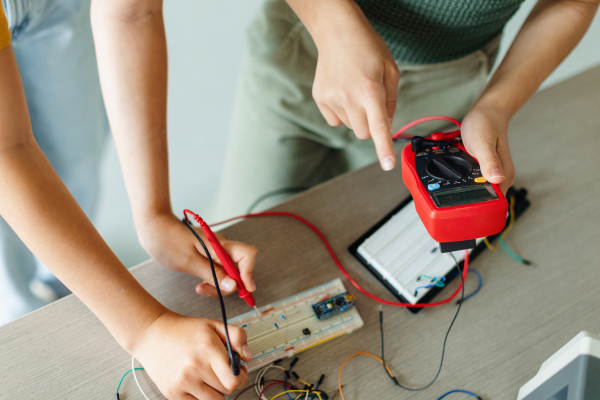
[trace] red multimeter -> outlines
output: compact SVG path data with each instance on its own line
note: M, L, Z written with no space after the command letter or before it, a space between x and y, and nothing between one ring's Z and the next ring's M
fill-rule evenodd
M413 136L411 143L402 150L402 171L403 181L411 193L419 216L431 237L439 243L441 252L457 251L475 247L475 239L499 233L505 227L508 204L498 185L488 182L483 178L478 162L465 149L460 139L460 131L448 133L435 133L427 137Z

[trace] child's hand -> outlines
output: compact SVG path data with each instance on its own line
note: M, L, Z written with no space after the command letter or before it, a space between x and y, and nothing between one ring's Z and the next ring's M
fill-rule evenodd
M359 139L367 139L372 138L381 167L385 170L391 170L395 165L395 156L391 133L392 120L396 107L397 92L400 73L393 57L385 42L371 26L362 13L358 14L353 17L346 19L344 24L339 24L341 17L333 18L338 24L332 23L331 19L325 21L327 26L316 29L313 37L318 48L318 58L313 88L313 96L322 114L330 125L337 126L343 123L352 130Z
M180 219L176 218L172 213L157 215L146 220L143 227L138 227L140 242L149 255L162 265L170 269L181 272L185 272L199 277L205 281L196 287L196 292L213 297L217 296L209 263L200 244ZM215 234L238 268L244 285L248 291L253 292L256 288L252 274L258 250L253 246L239 242L227 240L223 235ZM211 253L221 291L225 295L231 294L237 288L234 280L227 276L211 246L200 228L195 228Z
M224 395L231 394L234 390L243 386L249 380L246 368L242 365L239 377L234 376L230 368L223 323L219 321L187 317L168 311L163 314L148 327L140 341L134 348L132 352L164 396L171 400L212 399L224 399ZM245 362L251 361L252 355L247 345L246 333L243 329L230 325L228 327L232 350L238 352Z
M479 161L482 174L489 182L500 185L501 190L505 193L514 182L515 171L510 152L507 134L508 119L495 112L493 108L481 105L475 105L463 119L461 131L464 144L467 151Z

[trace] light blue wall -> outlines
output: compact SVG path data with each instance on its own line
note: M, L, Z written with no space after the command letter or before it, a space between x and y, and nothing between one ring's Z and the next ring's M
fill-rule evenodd
M205 210L218 184L223 163L238 74L244 50L244 35L247 24L260 4L261 0L223 0L215 1L183 0L165 1L165 13L169 50L169 135L171 179L171 191L174 209L179 212L185 207L201 213ZM131 266L147 259L147 255L138 244L130 209L113 142L107 145L102 172L102 193L96 223L101 233L125 265ZM576 49L548 79L543 86L551 85L600 63L600 17L597 16L589 32ZM501 47L501 55L505 52L536 1L527 0L518 13L507 26Z

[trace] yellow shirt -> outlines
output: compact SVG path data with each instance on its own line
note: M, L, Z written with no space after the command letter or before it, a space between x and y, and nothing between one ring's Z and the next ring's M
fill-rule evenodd
M0 50L4 48L10 44L11 37L9 29L7 20L5 16L3 8L0 5Z

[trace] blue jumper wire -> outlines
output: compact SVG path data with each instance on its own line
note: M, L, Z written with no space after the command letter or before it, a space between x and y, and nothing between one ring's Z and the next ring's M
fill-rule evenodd
M460 393L467 394L471 396L475 397L480 400L481 400L481 397L474 393L464 390L453 390L444 394L437 399L438 400L440 400L453 393Z

